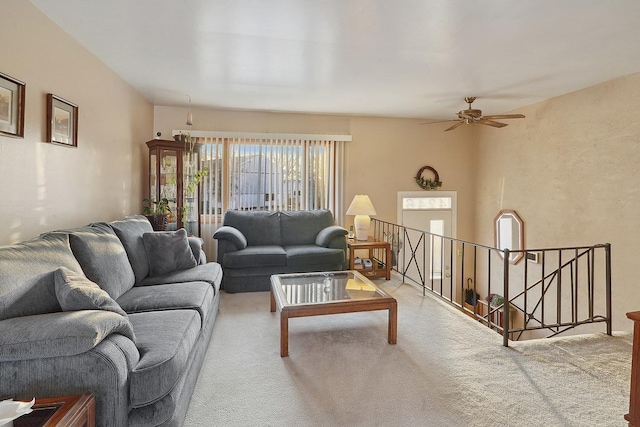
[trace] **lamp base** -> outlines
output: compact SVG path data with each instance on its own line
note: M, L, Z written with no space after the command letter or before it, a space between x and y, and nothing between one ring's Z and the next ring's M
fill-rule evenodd
M371 219L368 215L356 215L354 219L354 226L356 233L356 239L360 241L364 241L368 240L368 236Z

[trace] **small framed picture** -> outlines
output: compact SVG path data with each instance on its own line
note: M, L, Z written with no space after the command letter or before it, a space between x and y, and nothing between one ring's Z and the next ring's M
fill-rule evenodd
M57 96L52 94L47 94L47 141L53 143L64 145L72 147L77 147L78 109L76 105Z
M24 137L24 122L25 100L25 84L4 74L0 73L0 134L15 137Z

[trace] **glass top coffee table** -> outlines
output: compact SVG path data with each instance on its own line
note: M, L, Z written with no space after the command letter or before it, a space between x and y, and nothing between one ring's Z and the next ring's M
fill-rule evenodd
M388 344L396 344L397 338L397 303L395 299L386 293L365 277L356 271L282 274L271 276L271 312L280 311L281 336L280 341L281 357L288 357L288 318L380 310L388 310Z

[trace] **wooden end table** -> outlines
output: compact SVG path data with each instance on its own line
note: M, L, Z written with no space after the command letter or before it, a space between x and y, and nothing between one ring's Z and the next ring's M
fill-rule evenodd
M390 281L391 265L391 246L389 242L372 238L365 241L361 241L353 239L347 239L347 246L349 250L349 269L357 271L369 278L379 278L384 277ZM366 269L361 265L354 265L355 257L354 252L357 250L368 250L368 257L372 262L372 268ZM381 260L380 255L376 258L375 250L381 251L383 255Z
M95 398L90 394L78 395L48 398L37 398L31 413L18 418L13 421L13 427L95 427Z

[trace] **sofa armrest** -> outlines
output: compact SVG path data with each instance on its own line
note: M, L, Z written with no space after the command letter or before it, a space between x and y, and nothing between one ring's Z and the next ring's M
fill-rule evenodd
M0 321L0 362L76 355L91 350L109 335L114 333L123 335L130 339L135 340L131 323L127 318L116 313L102 310L83 310L70 312L60 312L12 318Z
M205 252L202 249L203 242L204 242L202 238L194 236L189 236L188 240L191 250L198 265L202 265L207 263L206 256Z
M347 230L340 226L335 225L324 228L318 234L316 238L315 244L322 247L332 247L331 245L333 240L347 235Z
M227 240L235 244L238 250L246 248L247 244L247 240L243 233L239 230L233 227L229 226L222 226L213 234L213 238L221 240Z

